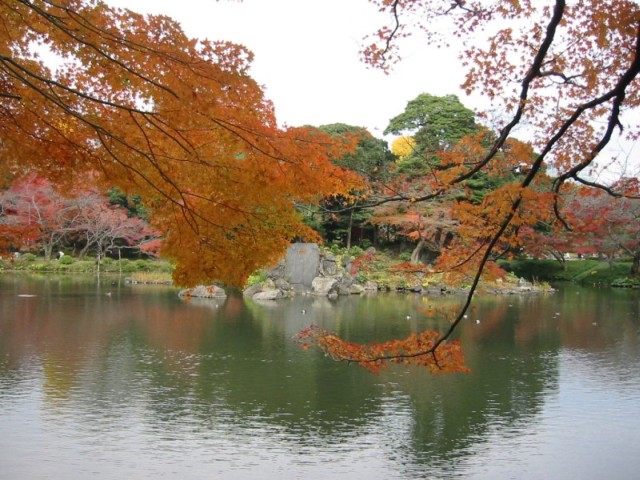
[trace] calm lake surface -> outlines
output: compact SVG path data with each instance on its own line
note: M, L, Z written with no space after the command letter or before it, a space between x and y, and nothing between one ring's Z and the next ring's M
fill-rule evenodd
M445 328L445 321L424 317L429 308L454 309L460 299L427 300L418 296L390 295L329 300L304 296L264 305L233 296L223 301L194 301L184 304L169 287L127 286L112 278L40 277L0 274L0 479L368 479L640 479L640 291L564 288L552 295L480 298L459 332L472 373L435 377L422 370L393 367L376 376L358 367L335 363L318 352L302 351L290 339L310 322L333 330L355 341L384 340L425 328Z

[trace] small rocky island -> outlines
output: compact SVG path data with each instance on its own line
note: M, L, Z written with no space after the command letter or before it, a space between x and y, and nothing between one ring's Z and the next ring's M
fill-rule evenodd
M244 295L256 300L273 300L290 296L296 294L307 294L319 296L334 297L341 295L361 294L368 290L375 291L379 288L375 282L368 282L362 285L355 282L355 277L351 272L352 257L346 257L339 263L338 258L330 253L321 251L318 245L313 243L297 243L291 245L287 251L285 258L266 272L267 280L261 283L253 285L244 290Z
M358 281L362 278L357 275L357 260L349 256L339 257L321 249L314 243L295 243L290 246L284 258L275 266L265 272L265 279L246 288L243 292L244 296L257 301L271 301L296 295L309 295L333 298L340 296L354 295L393 290L433 296L452 294L466 294L469 289L438 285L425 285L420 283L391 287L370 280ZM506 282L500 281L488 288L483 288L484 293L495 294L515 294L553 291L548 287L536 286L520 278L515 282ZM179 294L182 298L211 298L218 299L227 297L223 287L212 286L199 286L189 289L181 290ZM371 247L363 253L361 257L372 259L376 254L375 248Z

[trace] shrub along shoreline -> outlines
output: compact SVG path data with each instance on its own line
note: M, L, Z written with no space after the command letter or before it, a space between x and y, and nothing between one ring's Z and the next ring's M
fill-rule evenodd
M508 272L532 282L565 283L571 283L585 286L631 288L640 288L640 278L631 276L631 260L618 260L611 263L596 259L583 259L566 261L564 266L555 260L517 259L516 260L499 262L500 266Z
M585 286L640 288L640 278L630 276L631 260L614 261L611 265L607 262L595 259L584 259L567 261L564 266L554 260L516 259L511 261L499 261L500 266L513 278L522 278L536 285L543 284L572 283ZM38 273L53 273L84 274L98 273L96 258L80 259L67 255L58 260L45 261L45 258L26 253L17 258L0 258L0 271L18 271ZM168 261L156 259L115 259L107 257L101 260L99 272L106 274L126 274L135 283L155 283L172 284L171 275L173 267ZM373 263L365 276L390 289L399 290L405 289L410 290L414 283L393 270L392 266L401 260L392 256L380 255L378 261ZM249 279L249 284L255 283L257 278Z

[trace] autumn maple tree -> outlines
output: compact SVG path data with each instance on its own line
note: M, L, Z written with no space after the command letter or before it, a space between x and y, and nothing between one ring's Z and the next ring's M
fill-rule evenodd
M18 191L8 189L0 192L0 252L4 252L23 245L40 236L39 225L35 222L29 222L30 216L25 216L21 211L21 207L25 204L20 201L22 196Z
M565 233L564 237L569 239L573 247L573 251L579 254L603 256L611 261L618 252L622 251L633 258L630 275L638 276L640 272L640 202L625 196L617 196L611 195L604 191L582 187L566 200L561 211L564 220L569 223L571 229ZM624 192L637 198L640 193L638 178L622 179L613 185L615 191Z
M112 8L97 0L7 0L0 2L0 132L0 174L11 177L27 171L68 186L91 173L105 189L116 186L128 194L137 194L149 209L154 227L164 235L163 254L177 262L174 278L178 284L193 284L217 279L240 286L254 269L279 257L293 238L316 238L314 232L302 223L294 207L294 201L314 202L331 193L347 195L361 183L357 175L333 165L330 159L353 147L354 141L346 138L338 141L306 128L278 129L272 104L265 98L261 87L247 74L253 55L243 47L229 42L188 39L176 22L165 16L145 16L123 9Z
M122 249L131 248L139 248L144 244L155 240L156 236L153 231L141 218L129 217L126 210L118 206L111 205L106 198L100 195L93 194L75 199L78 211L78 215L73 228L83 240L84 246L78 255L83 256L92 248L96 253L98 267L107 253L117 251L120 257Z
M50 182L44 178L31 175L18 181L10 188L2 193L3 212L0 218L0 223L4 224L7 228L11 227L16 231L21 233L18 237L14 235L11 242L6 247L30 249L36 247L41 249L47 261L51 259L54 249L59 246L66 234L70 232L79 215L79 211L74 201L55 190Z

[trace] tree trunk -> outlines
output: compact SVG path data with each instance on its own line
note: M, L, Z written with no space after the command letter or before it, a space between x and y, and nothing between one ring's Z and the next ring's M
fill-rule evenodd
M349 218L347 230L347 240L346 247L348 251L351 247L352 236L353 216L353 209L351 209L349 214Z
M101 265L101 261L103 254L103 246L101 241L97 241L99 242L96 242L96 260L97 274L99 277L100 273Z
M78 258L84 259L89 249L91 248L92 244L87 241L85 245L80 251L78 255Z
M425 240L421 237L416 246L412 252L410 262L411 264L416 265L419 263L420 259L421 251L425 244Z
M554 258L554 259L560 263L563 269L563 271L567 271L567 265L565 257L563 253L562 252L558 252L554 250L550 250L549 252Z
M640 250L638 250L634 255L632 264L630 274L635 277L640 277Z
M51 259L52 255L53 245L51 244L45 244L43 248L44 252L45 261L49 262Z

